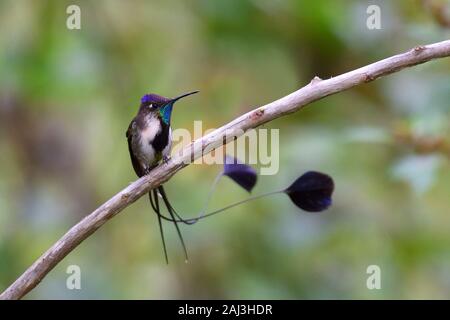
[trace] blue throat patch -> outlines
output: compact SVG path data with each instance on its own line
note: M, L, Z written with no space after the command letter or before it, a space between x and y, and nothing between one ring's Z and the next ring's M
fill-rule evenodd
M160 115L165 124L169 125L171 116L173 106L173 102L171 102L159 109Z

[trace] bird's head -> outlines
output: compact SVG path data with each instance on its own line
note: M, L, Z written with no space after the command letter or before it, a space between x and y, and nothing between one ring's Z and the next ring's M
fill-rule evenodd
M141 99L140 112L149 113L155 113L165 124L170 124L170 120L173 106L175 102L182 98L200 92L198 91L193 91L188 93L183 94L174 98L168 98L154 94L148 94L144 95Z

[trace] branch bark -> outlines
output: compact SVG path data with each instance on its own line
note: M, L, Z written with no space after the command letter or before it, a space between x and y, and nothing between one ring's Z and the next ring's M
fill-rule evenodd
M177 172L196 159L247 131L275 119L299 110L309 104L325 97L348 89L357 85L370 82L378 78L433 59L446 57L450 56L450 40L423 46L418 46L404 53L399 54L326 80L316 77L306 86L280 99L255 109L239 117L189 145L180 154L175 156L168 162L152 170L150 174L139 179L118 193L74 226L40 257L9 287L0 295L0 299L20 299L40 283L43 278L65 257L83 241L114 216L154 188L167 181Z

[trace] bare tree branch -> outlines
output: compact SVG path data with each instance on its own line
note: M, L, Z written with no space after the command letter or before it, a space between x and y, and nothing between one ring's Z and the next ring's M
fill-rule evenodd
M248 130L259 126L270 121L298 110L312 102L322 98L348 89L360 84L370 82L378 78L433 59L450 56L450 40L423 46L418 46L408 51L326 80L316 77L306 86L280 99L255 109L243 115L187 146L182 154L174 156L169 162L154 169L150 174L139 179L118 193L73 227L37 260L8 288L0 295L0 299L20 299L37 285L55 266L84 240L110 219L151 190L170 179L174 174L186 166L194 159L198 158Z

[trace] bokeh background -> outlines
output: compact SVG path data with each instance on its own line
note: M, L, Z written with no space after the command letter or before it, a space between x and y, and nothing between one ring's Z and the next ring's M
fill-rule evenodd
M201 93L183 101L174 111L172 127L193 129L193 120L202 120L204 128L216 128L255 106L275 100L307 84L314 76L328 78L422 44L446 40L450 33L446 25L449 1L365 1L245 0L59 1L1 0L0 5L0 291L6 287L73 225L136 178L130 164L125 133L144 93L153 92L170 97L197 88ZM59 264L27 298L98 299L222 298L311 299L450 298L450 204L449 141L450 59L440 59L324 99L295 114L276 120L263 127L280 129L280 169L277 175L260 177L254 195L286 186L298 175L313 168L333 175L336 185L333 208L317 215L300 211L282 195L254 202L183 229L191 259L186 265L174 228L166 225L170 264L165 264L155 216L151 213L147 198L142 198L102 227ZM199 211L220 166L192 165L175 176L165 186L175 206L188 217ZM220 184L211 205L213 209L248 196L245 192L225 178ZM81 7L81 30L66 29L66 7L74 3ZM66 289L67 267L74 264L80 266L82 274L81 290ZM382 290L367 290L367 267L374 264L381 267ZM381 7L381 30L368 30L366 8L373 3Z

